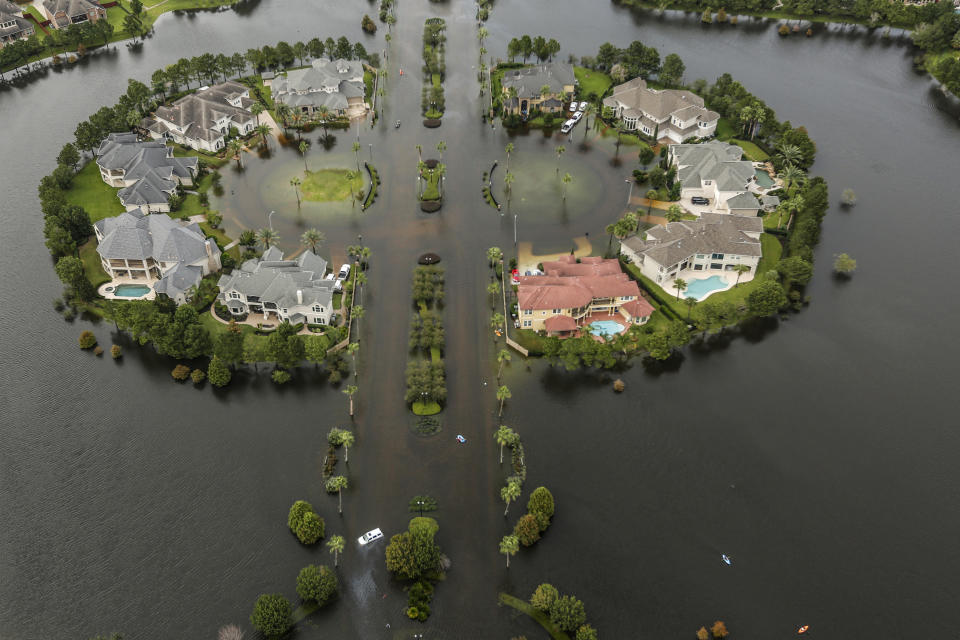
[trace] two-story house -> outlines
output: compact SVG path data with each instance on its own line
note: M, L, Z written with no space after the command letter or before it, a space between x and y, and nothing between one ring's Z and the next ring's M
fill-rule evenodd
M321 325L330 323L333 312L333 300L335 280L323 278L328 262L307 249L294 260L284 260L282 251L271 246L259 259L248 260L230 274L221 276L219 281L220 293L218 298L230 311L232 315L243 318L251 313L262 314L265 320L288 321L293 324L304 323Z
M169 139L192 148L209 152L217 152L225 146L225 138L233 128L241 135L251 134L256 126L255 118L248 109L255 102L249 96L249 88L237 82L229 81L209 87L202 87L194 93L179 99L168 106L159 106L152 117L146 118L140 125L150 133L153 139Z
M95 0L45 0L42 4L45 16L50 20L50 26L56 29L64 29L73 24L80 24L86 22L95 22L106 17L106 10Z
M681 200L688 200L693 197L708 198L711 211L741 216L757 216L760 208L760 203L750 190L756 185L756 170L753 163L742 159L743 149L737 145L716 141L700 144L687 144L669 145L668 161L677 168L677 179L681 184Z
M24 17L23 10L16 4L7 0L0 0L0 48L2 48L7 44L16 40L28 38L35 33L34 23Z
M625 129L639 131L658 140L665 137L677 143L692 138L706 138L714 136L720 115L706 108L701 97L687 90L659 90L648 88L644 79L637 78L614 87L613 94L603 100L603 105L612 110L612 116L622 121Z
M522 68L505 70L501 82L503 113L525 116L532 111L537 110L550 113L563 112L565 102L572 100L577 82L572 65L564 63L550 62Z
M367 108L364 98L365 90L363 65L360 61L315 59L308 68L287 71L285 75L276 76L271 82L272 95L276 101L288 105L293 111L313 116L322 106L330 115L356 117L364 115Z
M186 158L174 157L172 148L159 141L140 142L134 133L111 133L103 140L96 151L96 160L103 181L108 185L119 188L118 197L127 210L142 209L145 213L170 212L169 198L179 185L192 186L198 163L197 158Z
M138 209L94 222L94 229L98 244L97 251L100 256L103 270L115 279L142 280L152 285L155 292L167 295L179 304L188 301L190 288L197 285L203 277L221 269L221 251L212 238L206 238L197 224L174 220L164 214L149 214Z
M583 325L599 319L615 319L624 321L628 325L646 323L654 309L641 295L637 283L623 273L617 260L594 257L582 258L579 263L573 255L543 263L544 275L520 276L518 288L518 320L521 328L563 337L575 335Z
M709 212L702 214L699 220L668 223L665 227L657 226L650 229L644 235L635 235L621 241L621 253L640 269L642 274L665 289L669 289L676 278L702 278L719 274L729 285L735 283L729 278L738 278L742 282L753 278L762 255L760 236L763 232L762 218L733 216ZM750 270L744 274L730 275L738 265L747 265Z

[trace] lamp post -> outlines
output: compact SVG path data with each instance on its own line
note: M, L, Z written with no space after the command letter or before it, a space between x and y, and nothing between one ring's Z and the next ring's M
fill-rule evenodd
M423 505L425 504L423 500L418 500L417 503L420 515L422 518L423 512Z
M630 187L628 195L627 204L627 208L629 208L630 203L632 196L632 191L635 181L632 180L628 178L624 181L630 184Z
M275 211L271 210L271 211L268 215L268 225L271 230L273 230L272 223L272 215L274 215Z
M517 243L517 215L515 211L514 213L514 244L516 247Z

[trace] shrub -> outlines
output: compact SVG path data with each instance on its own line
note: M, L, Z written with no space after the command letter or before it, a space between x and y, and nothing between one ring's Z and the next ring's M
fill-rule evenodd
M191 374L191 378L194 384L199 384L203 382L206 378L206 373L201 369L198 368L193 370Z
M178 381L185 381L190 375L191 371L190 367L182 364L178 364L172 371L171 374L174 379Z
M408 607L407 612L406 612L409 618L412 619L417 619L419 615L419 613L417 607Z
M232 378L232 374L229 368L216 354L211 360L208 369L207 374L211 384L217 387L222 387L228 385Z
M540 611L547 612L553 604L559 597L559 591L549 583L543 583L538 586L530 598L530 604L536 609Z
M81 334L78 340L81 349L91 349L97 345L97 340L95 336L92 332L88 330L84 330Z
M595 628L588 624L584 624L577 629L575 637L575 640L598 640L598 634Z
M292 625L292 607L288 600L281 594L264 594L257 599L254 609L250 617L250 621L253 627L268 637L279 636L287 632Z
M622 393L625 389L625 383L620 379L616 379L613 384L613 390L617 393Z
M271 375L272 381L279 385L285 384L291 380L291 374L287 371L280 369L276 369Z
M555 504L553 496L549 490L542 486L537 488L532 492L528 501L527 510L532 514L540 513L544 515L549 519L554 515L555 509Z
M549 611L550 620L564 631L569 632L573 631L583 625L586 620L585 608L582 602L572 596L564 595L555 600L550 606Z
M320 539L324 537L325 527L325 521L313 511L304 515L294 532L302 544L314 544Z
M93 351L94 354L99 357L103 355L104 351L103 347L97 346L96 346Z
M526 514L517 521L514 530L514 534L523 546L530 546L540 539L540 524L535 516L530 514Z
M783 24L778 28L778 32L780 36L785 36L789 35L790 31L789 27L785 24Z
M335 574L328 566L308 565L299 572L297 579L297 594L304 600L312 600L322 606L338 593L338 581Z
M114 344L111 348L110 352L113 359L118 359L122 357L122 348L118 345Z

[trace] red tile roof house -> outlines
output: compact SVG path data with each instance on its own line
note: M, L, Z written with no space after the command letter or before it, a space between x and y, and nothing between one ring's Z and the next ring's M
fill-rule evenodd
M72 24L76 24L88 21L93 22L106 17L106 11L96 0L45 0L42 5L46 16L50 21L50 26L57 29L62 29L68 27Z
M613 320L629 325L641 325L648 321L654 309L641 295L637 283L623 273L617 260L594 257L582 258L580 262L573 256L565 256L556 261L543 263L544 276L520 276L518 288L518 308L521 329L544 331L549 335L568 337L577 334L582 326L598 320Z

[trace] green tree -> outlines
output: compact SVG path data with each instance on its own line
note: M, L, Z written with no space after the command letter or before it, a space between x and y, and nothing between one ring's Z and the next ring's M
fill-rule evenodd
M301 338L296 332L296 328L287 321L283 321L268 337L268 345L270 356L277 365L285 369L295 368L303 360L305 351L304 344Z
M683 208L677 204L671 204L668 209L665 216L668 222L677 222L681 220L684 212Z
M537 611L548 612L550 608L559 597L559 592L554 586L548 583L542 583L536 589L531 596L530 603Z
M66 165L75 171L76 165L80 159L79 153L75 145L71 143L67 143L63 147L57 157L57 161L59 165Z
M848 276L856 270L857 265L857 261L844 252L835 256L833 267L834 272L839 275Z
M685 66L679 55L674 53L666 56L661 70L659 76L660 81L669 86L677 86L682 80L685 70Z
M297 594L305 601L312 601L322 606L338 593L338 581L335 573L324 565L307 565L298 573L296 587Z
M55 223L52 218L48 218L49 226L45 226L46 245L50 253L54 256L68 256L74 254L77 249L77 245L70 233L65 229Z
M683 302L688 308L687 319L689 322L693 308L697 305L698 301L696 298L690 297L685 297Z
M495 281L491 281L487 286L487 292L490 297L491 303L491 308L495 308L495 302L497 297L501 290L500 285ZM67 234L68 240L69 238L69 234Z
M292 607L289 601L281 594L263 594L257 600L249 620L253 627L269 638L279 637L286 633L292 626Z
M503 461L503 448L506 444L512 446L519 441L519 436L510 427L501 424L495 433L495 438L500 448L500 465Z
M777 273L781 276L785 285L788 289L793 285L805 286L813 276L813 266L799 255L795 255L786 258L782 258L778 263L776 269Z
M85 272L82 261L78 258L71 256L66 256L58 259L55 270L58 276L63 283L70 288L72 295L82 301L92 301L96 295L96 292Z
M228 143L227 147L232 157L236 159L238 164L238 168L243 169L242 159L242 155L244 147L242 139L234 138Z
M506 504L504 515L506 517L511 503L520 497L521 493L521 484L516 478L512 477L507 480L506 486L502 487L500 492L501 498Z
M207 376L211 384L217 387L224 387L232 380L232 374L228 365L218 356L214 355L209 364L207 372Z
M512 535L507 535L502 538L499 545L499 549L500 553L504 554L506 558L506 568L509 569L510 557L516 554L519 549L519 542L516 536Z
M747 297L747 308L751 315L760 316L768 316L774 313L788 303L788 299L782 287L779 282L772 280L765 280L749 293Z
M598 633L595 628L588 624L583 624L576 630L575 640L598 640Z
M520 543L524 546L530 546L540 539L540 527L536 517L531 514L524 514L517 522L514 528L513 534L517 537Z
M318 247L326 241L325 234L314 227L304 231L300 239L302 244L312 252L316 253Z
M512 395L508 387L502 384L497 390L496 397L500 404L498 417L502 416L503 408L505 400L511 398Z
M235 321L231 320L226 331L219 333L214 342L214 355L219 357L222 361L228 365L233 365L242 360L243 352L243 335L241 330Z
M354 396L358 389L357 385L349 385L341 391L349 397L349 415L352 416L354 415Z
M586 620L586 614L584 604L575 597L566 595L558 598L551 605L549 611L550 620L556 625L566 632L572 632L584 624Z
M528 512L536 517L540 525L541 531L543 531L549 526L550 520L553 516L555 511L555 502L551 492L546 487L540 486L535 489L531 494L528 500L527 508Z
M86 350L91 349L97 345L97 340L95 336L92 332L88 330L84 330L81 334L78 340L80 348Z
M509 167L510 157L511 154L514 150L514 145L512 142L505 145L506 159L506 170L509 171Z
M348 480L345 476L341 476L333 476L326 481L325 488L328 493L338 493L339 501L338 512L342 514L342 491L344 488L348 488Z
M335 567L338 566L338 560L339 554L343 552L345 544L344 538L339 535L332 535L327 543L327 546L329 553L333 554L335 559Z
M680 278L675 278L673 289L674 287L677 291L676 299L679 301L680 293L686 290L687 286L686 281Z
M501 249L497 247L492 247L487 250L487 257L490 267L493 268L503 257L503 253Z
M737 286L742 275L749 272L751 269L750 265L742 264L735 265L733 270L737 274L737 278L735 284Z
M408 531L392 536L385 550L385 557L387 569L402 579L416 579L427 573L435 571L439 565L440 551L433 538L434 534L429 530L421 529L414 531Z
M555 152L557 157L557 163L555 172L559 175L559 162L561 157L565 151L565 146L559 145L555 148Z
M511 359L511 355L508 349L500 349L497 354L498 370L497 376L498 382L502 375L503 367L505 363L509 363Z
M568 186L573 180L572 175L568 172L562 176L561 181L563 185L562 194L562 198L565 202L566 199Z

